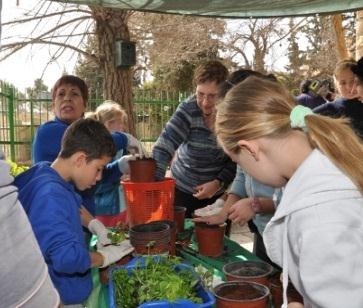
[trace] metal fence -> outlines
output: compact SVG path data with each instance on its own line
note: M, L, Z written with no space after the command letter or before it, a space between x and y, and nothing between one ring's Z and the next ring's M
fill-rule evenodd
M52 108L51 99L30 99L26 97L12 86L4 82L0 81L0 145L6 156L8 158L20 164L31 165L31 145L38 126L41 124L54 118ZM174 112L179 102L186 98L187 93L177 93L135 90L133 94L134 100L133 100L135 119L136 132L137 138L143 142L147 150L150 152L153 144L161 132L166 123ZM102 98L96 98L89 101L89 110L94 110L102 102Z

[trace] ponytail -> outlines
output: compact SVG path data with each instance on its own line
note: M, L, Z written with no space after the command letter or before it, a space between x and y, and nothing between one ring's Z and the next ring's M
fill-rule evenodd
M353 181L363 195L363 146L361 141L357 135L353 131L349 125L349 119L335 119L315 114L311 116L306 116L305 121L307 128L307 135L312 146L319 149L323 153L344 173Z

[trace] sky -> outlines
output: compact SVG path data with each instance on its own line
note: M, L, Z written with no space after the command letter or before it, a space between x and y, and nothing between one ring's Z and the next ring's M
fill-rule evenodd
M51 59L52 49L57 47L47 45L35 45L24 48L0 63L0 80L6 81L12 84L21 91L24 92L27 87L32 87L36 78L41 78L50 90L54 83L65 71L70 74L74 73L75 65L77 61L77 56L70 51L66 52L63 56L48 64L50 57ZM34 8L35 0L2 0L2 10L1 15L3 24L9 21L22 16L22 14ZM279 50L275 49L272 54L266 58L266 62L268 69L273 69L282 70L287 61L284 48L279 48ZM28 29L24 27L19 30L11 29L3 27L2 32L1 43L6 44L8 37L15 33L21 33L24 37L31 29L27 25ZM231 22L231 28L234 22ZM252 49L251 52L246 54L252 54Z
M26 88L34 85L34 80L41 77L46 85L50 90L56 80L61 76L63 72L73 73L74 68L77 58L69 52L59 59L47 66L46 64L50 56L50 47L45 45L33 45L35 46L25 48L5 60L0 62L0 80L6 81L12 84L22 91L25 91ZM2 23L12 20L17 16L22 16L20 15L31 8L35 2L27 0L2 0L2 11L1 13ZM7 33L5 29L2 27L1 42L3 45L7 36L11 35L11 33ZM19 6L17 6L17 2L19 2Z

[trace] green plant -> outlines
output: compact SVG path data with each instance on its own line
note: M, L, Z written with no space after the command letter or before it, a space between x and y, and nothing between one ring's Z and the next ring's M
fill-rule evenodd
M117 245L118 244L124 240L126 239L126 237L125 232L121 231L110 231L107 233L107 237L111 240L111 244L113 245Z
M202 299L197 296L194 288L199 281L198 277L190 270L183 269L177 270L176 265L180 263L180 258L174 257L168 257L157 260L153 259L151 256L147 256L144 265L138 264L132 269L130 275L126 269L121 269L113 272L113 278L115 294L115 300L117 307L124 308L131 308L136 307L142 303L159 300L164 300L170 302L174 302L179 299L187 299L196 303L202 303Z
M213 286L213 278L214 274L212 269L208 269L201 265L199 265L195 267L195 270L198 275L199 275L202 282L205 287L211 290Z
M14 177L25 171L29 169L29 167L27 166L20 166L18 165L14 162L10 160L6 160L6 161L10 166L10 174Z

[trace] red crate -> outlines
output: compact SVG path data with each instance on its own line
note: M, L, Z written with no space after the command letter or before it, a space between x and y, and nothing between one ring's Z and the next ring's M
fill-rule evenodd
M174 212L173 208L174 198L175 180L171 178L166 178L162 181L154 182L147 182L141 183L137 182L123 181L122 184L124 189L129 225L132 226L158 220L173 220Z

